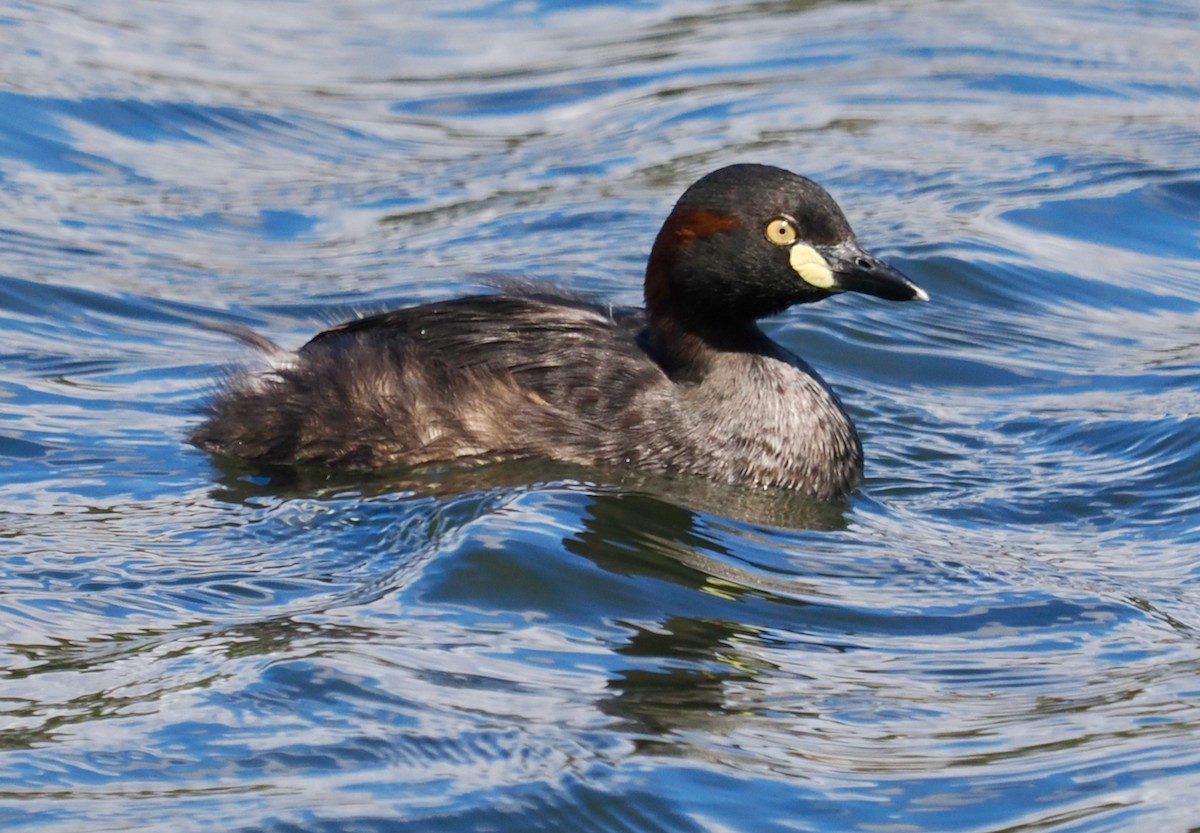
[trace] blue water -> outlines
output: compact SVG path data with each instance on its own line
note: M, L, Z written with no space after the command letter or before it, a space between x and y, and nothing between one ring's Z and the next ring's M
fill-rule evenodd
M766 2L235 2L0 2L0 828L17 831L754 831L1199 831L1200 813L1200 7L1183 0ZM323 325L368 311L471 291L494 274L528 276L636 303L647 248L674 198L701 173L734 161L773 162L816 178L837 196L865 244L908 272L934 299L924 305L839 297L768 321L770 334L818 367L843 396L865 438L868 480L844 505L821 506L790 496L544 465L514 465L410 477L298 480L222 468L183 440L225 368L253 357L208 322L240 323L294 347Z

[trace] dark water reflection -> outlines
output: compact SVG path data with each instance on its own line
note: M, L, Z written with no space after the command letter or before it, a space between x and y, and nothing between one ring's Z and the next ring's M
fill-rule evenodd
M0 4L0 774L0 825L6 830L551 831L883 830L1030 831L1195 830L1200 767L1199 567L1200 264L1196 9L1186 3L710 3L291 4L288 9L220 1L207 4ZM225 366L254 359L211 324L251 327L293 346L322 325L370 310L465 292L500 277L531 277L636 303L643 259L663 214L685 185L707 169L738 160L775 162L816 177L836 193L863 240L930 290L928 306L839 298L769 321L771 335L821 369L847 401L868 449L867 484L841 505L678 480L528 463L332 479L323 473L249 470L207 459L182 441Z

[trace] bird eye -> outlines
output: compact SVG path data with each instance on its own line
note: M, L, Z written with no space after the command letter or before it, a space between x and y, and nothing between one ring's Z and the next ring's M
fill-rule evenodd
M770 243L780 246L787 246L793 244L798 238L798 233L795 223L790 217L780 216L769 221L765 230L765 235Z

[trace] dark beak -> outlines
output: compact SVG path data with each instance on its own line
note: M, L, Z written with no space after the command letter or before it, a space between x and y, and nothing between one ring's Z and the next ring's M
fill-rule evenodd
M834 275L833 290L864 293L892 301L929 300L928 294L899 271L863 249L854 241L847 241L834 246L818 248L819 253L824 257Z

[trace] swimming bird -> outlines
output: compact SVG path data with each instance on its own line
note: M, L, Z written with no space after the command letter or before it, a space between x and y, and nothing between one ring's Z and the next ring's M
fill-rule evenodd
M859 436L834 392L809 365L765 336L757 322L764 317L841 292L858 292L896 301L928 298L925 292L897 270L861 248L837 202L815 182L778 167L737 163L705 175L685 191L657 234L645 268L644 309L614 308L542 286L423 304L353 320L325 330L262 374L233 374L207 406L205 418L189 439L206 451L265 464L315 464L347 471L444 462L546 458L588 466L631 467L751 486L796 489L825 500L845 494L860 484L864 462Z

